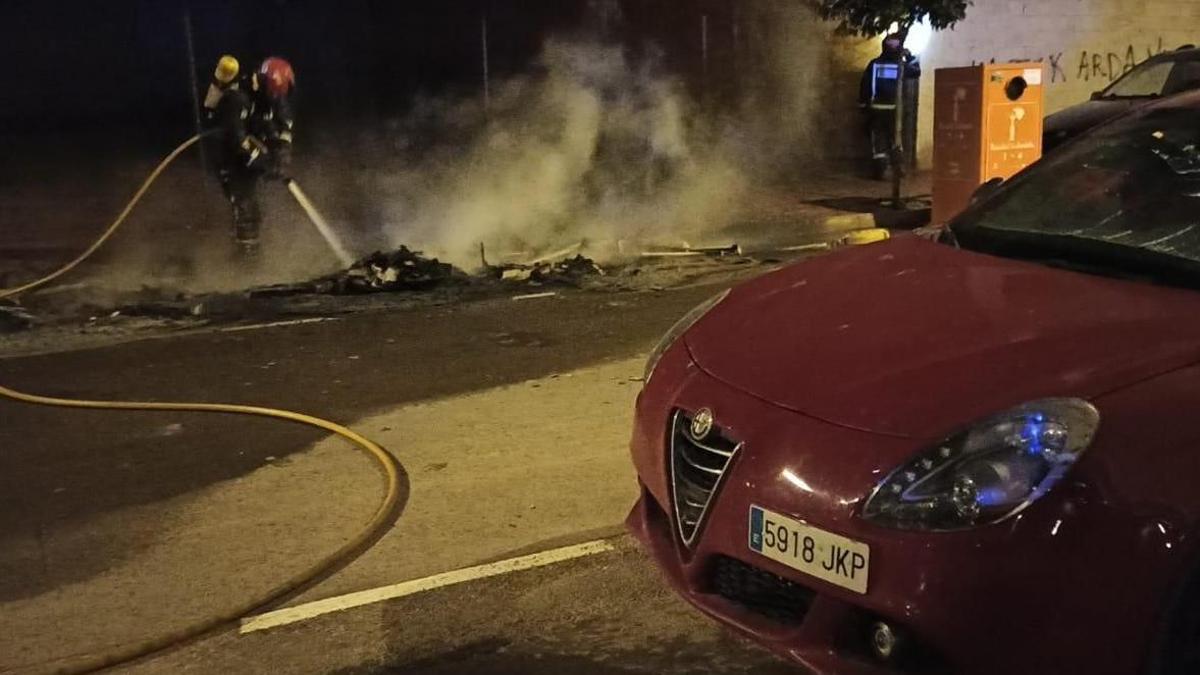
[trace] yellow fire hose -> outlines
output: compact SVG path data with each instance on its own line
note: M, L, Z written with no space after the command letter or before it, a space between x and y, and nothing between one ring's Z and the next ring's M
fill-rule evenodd
M91 256L115 233L162 172L180 155L202 138L198 135L188 139L163 159L142 184L140 188L118 216L94 243L74 259L57 270L41 278L19 286L0 290L0 299L16 296L45 285L51 282L72 270Z
M219 413L258 416L305 424L339 435L359 447L378 462L386 478L386 494L366 526L348 542L309 568L234 608L207 618L176 632L125 646L104 654L73 657L57 662L54 673L87 673L139 659L193 639L285 599L348 562L372 543L389 527L403 498L401 468L393 456L380 445L344 426L319 418L300 413L257 406L211 403L101 401L56 398L25 393L0 386L0 397L28 404L73 408L132 411L161 411ZM42 278L14 288L0 289L0 298L10 297L44 285L68 272L94 253L116 231L152 184L169 164L200 138L196 136L187 140L166 157L152 172L119 216L86 251L61 268Z

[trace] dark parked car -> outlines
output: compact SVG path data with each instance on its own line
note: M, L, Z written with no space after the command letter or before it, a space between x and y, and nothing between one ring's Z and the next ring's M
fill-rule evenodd
M642 495L626 523L681 595L704 613L821 675L880 675L902 673L1171 675L1200 672L1200 129L1199 92L1165 99L1100 127L1022 172L954 220L940 243L909 235L800 262L720 294L685 317L654 350L637 404L631 444Z
M1200 88L1200 49L1187 46L1174 51L1157 55L1139 64L1103 90L1093 94L1091 100L1067 108L1048 116L1045 121L1043 135L1043 152L1049 152L1064 142L1097 125L1156 99Z

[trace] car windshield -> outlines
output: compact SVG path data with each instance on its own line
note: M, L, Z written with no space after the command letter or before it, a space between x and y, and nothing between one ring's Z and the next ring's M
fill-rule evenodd
M1184 59L1165 59L1143 63L1132 69L1101 93L1102 98L1126 98L1167 96L1193 89L1200 88L1200 60Z
M1153 107L1097 130L1039 162L994 194L952 221L951 229L963 245L1004 255L1103 267L1103 271L1188 277L1191 283L1200 278L1200 113L1192 107Z

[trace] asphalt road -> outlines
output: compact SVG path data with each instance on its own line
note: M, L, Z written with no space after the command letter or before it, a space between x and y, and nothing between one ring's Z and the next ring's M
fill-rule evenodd
M138 672L549 673L791 673L774 658L734 641L664 590L649 563L618 536L620 516L629 506L633 483L621 446L641 357L680 314L720 289L711 285L657 292L563 294L556 298L515 302L507 298L441 307L357 314L326 322L229 332L215 331L41 356L0 359L0 382L15 388L64 397L213 401L267 405L302 411L360 427L396 448L412 498L392 533L365 557L301 601L405 580L595 536L616 537L617 552L340 613L264 634L216 636L133 668ZM326 447L322 434L299 426L221 416L67 411L0 403L0 619L25 664L73 653L54 630L69 630L85 652L138 637L206 611L282 574L280 565L332 547L363 519L376 499L369 463ZM567 463L560 452L574 428L594 424L598 446ZM503 485L491 501L467 498L499 480ZM471 535L443 545L439 532L453 526ZM250 534L229 534L246 523Z
M248 635L226 634L131 668L132 673L251 672L257 664L270 663L272 672L360 675L802 675L796 668L724 631L668 592L655 571L628 540L619 540L616 551L554 566L466 584L312 620L306 623Z
M336 321L248 331L202 333L177 338L139 341L101 349L0 360L0 381L15 389L68 398L192 401L258 404L305 412L347 423L381 408L522 381L600 361L646 351L680 314L716 291L711 287L698 287L668 292L635 294L576 293L543 300L516 302L506 299L419 311L360 314ZM243 475L261 466L266 457L283 458L316 442L323 434L305 427L224 416L76 411L24 406L0 400L0 448L0 541L33 530L47 530L129 505L152 503ZM14 574L0 574L0 601L45 589L24 586ZM43 582L56 585L104 564L94 558Z

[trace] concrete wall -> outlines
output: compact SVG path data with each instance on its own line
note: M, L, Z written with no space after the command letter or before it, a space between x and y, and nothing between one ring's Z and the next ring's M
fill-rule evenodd
M1084 100L1151 55L1189 43L1200 44L1200 3L1195 0L975 0L966 19L953 29L935 34L921 59L926 73L922 84L921 159L928 166L931 151L934 69L994 61L999 62L1019 60L1041 61L1044 65L1048 113Z
M739 80L741 96L740 119L756 137L755 152L764 155L780 155L771 163L779 168L791 165L801 171L815 160L839 162L865 154L861 117L857 109L858 83L865 63L879 54L878 42L835 35L834 25L820 19L812 9L800 2L781 2L777 0L745 0L740 3L741 58L729 76Z

